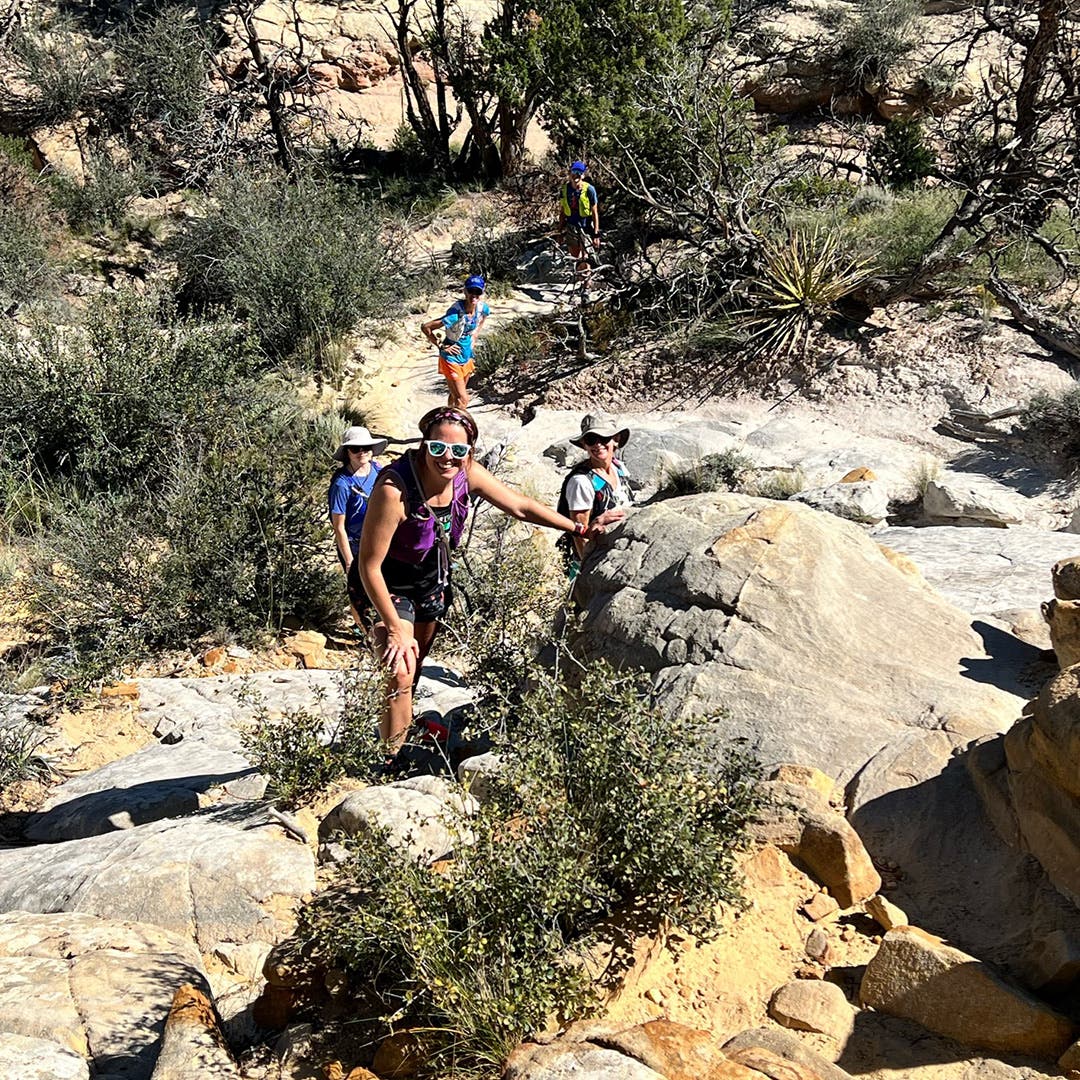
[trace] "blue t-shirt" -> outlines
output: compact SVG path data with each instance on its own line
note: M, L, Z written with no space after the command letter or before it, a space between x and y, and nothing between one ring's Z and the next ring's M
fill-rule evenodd
M485 302L478 302L472 315L467 313L463 301L455 301L441 320L444 331L443 346L455 343L461 346L461 355L457 357L446 357L451 360L464 360L472 355L472 336L482 319L490 316L490 308Z
M358 547L361 531L369 497L379 473L379 466L373 461L367 476L350 474L343 468L338 470L332 478L328 492L329 514L344 514L346 533L354 550Z

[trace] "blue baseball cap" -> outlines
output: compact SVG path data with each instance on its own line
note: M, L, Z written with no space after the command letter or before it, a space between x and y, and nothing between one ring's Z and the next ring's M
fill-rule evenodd
M575 161L570 165L569 169L570 173L583 174L587 171L587 167L585 163L579 160L580 161Z
M479 275L472 275L465 282L463 287L467 290L478 290L482 292L486 290L486 283L484 278Z

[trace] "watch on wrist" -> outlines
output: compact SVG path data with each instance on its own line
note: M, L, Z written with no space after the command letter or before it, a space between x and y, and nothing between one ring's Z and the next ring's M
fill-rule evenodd
M573 535L580 537L584 537L587 532L587 528L583 523L575 521L573 529Z

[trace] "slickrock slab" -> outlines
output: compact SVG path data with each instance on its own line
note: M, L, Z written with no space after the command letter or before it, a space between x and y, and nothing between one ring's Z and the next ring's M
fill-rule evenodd
M792 502L775 502L738 495L712 494L678 497L640 509L598 540L596 556L588 558L576 591L586 613L578 645L619 665L642 667L652 673L661 701L674 711L711 715L718 739L746 738L767 765L781 762L814 765L845 783L874 755L906 734L922 737L945 730L964 733L968 739L1008 728L1018 712L1018 698L964 675L965 661L987 656L966 615L891 564L861 527Z
M157 1057L158 1043L175 989L185 983L208 988L199 955L190 941L154 926L121 922L82 914L37 914L14 912L0 916L0 1044L0 1062L21 1049L5 1040L11 1034L58 1048L41 1060L58 1063L51 1078L88 1076L88 1069L79 1072L72 1059L91 1062L95 1080L149 1080ZM0 1075L24 1078L31 1074L4 1071Z
M1059 560L1080 554L1080 535L1021 526L1006 529L977 527L958 529L946 525L924 528L890 527L877 532L874 538L882 544L911 558L929 583L950 602L975 616L1022 609L1035 609L1052 594L1051 567Z
M1055 1061L1069 1047L1074 1031L1072 1022L1021 988L1011 984L979 960L912 926L890 930L864 973L859 993L862 1005L914 1021L928 1029L967 1045L1001 1053L1025 1054Z
M276 942L287 933L291 910L299 898L315 889L314 858L309 848L287 838L284 832L247 807L213 809L183 819L170 819L80 840L0 851L0 911L79 912L146 923L192 938L204 954L225 943Z

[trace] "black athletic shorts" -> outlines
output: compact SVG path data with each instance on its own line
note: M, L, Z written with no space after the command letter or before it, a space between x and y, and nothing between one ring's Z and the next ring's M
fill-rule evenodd
M389 557L383 561L382 571L398 617L411 623L435 622L445 614L453 600L452 586L449 582L443 586L439 585L437 559L426 559L418 567ZM350 601L362 618L378 621L378 616L363 587L359 572L358 560L354 560L348 575L348 586Z

